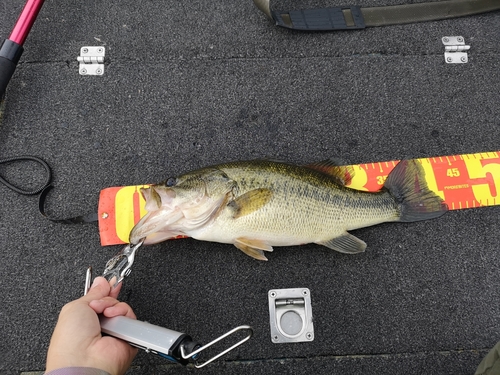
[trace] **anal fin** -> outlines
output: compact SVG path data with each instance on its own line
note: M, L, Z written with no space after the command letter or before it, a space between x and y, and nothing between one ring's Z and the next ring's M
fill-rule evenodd
M273 252L273 248L263 241L261 240L245 238L239 238L235 240L234 245L243 252L248 255L258 260L262 260L267 261L268 259L264 256L264 251Z
M316 242L319 244L342 253L350 254L354 254L364 252L367 246L365 242L358 238L346 232L346 233L340 236L327 241L321 242Z

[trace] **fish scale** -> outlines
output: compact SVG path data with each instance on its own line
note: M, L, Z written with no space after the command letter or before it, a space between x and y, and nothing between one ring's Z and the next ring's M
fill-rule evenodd
M352 207L350 220L355 220L359 217L361 221L365 217L376 215L373 210L382 208L387 210L387 218L391 217L396 219L397 208L393 206L387 206L382 204L382 200L386 199L392 204L393 200L388 198L387 194L359 194L350 189L338 185L323 175L317 175L314 170L310 175L300 174L301 168L297 173L292 176L296 178L297 183L293 184L289 179L280 184L277 175L274 184L269 186L269 188L274 188L274 186L281 185L280 192L287 198L293 196L300 197L300 201L293 201L293 210L308 209L321 216L326 216L325 211L330 206L333 216L338 216L340 210L345 207ZM283 168L278 172L287 174L287 170ZM231 169L226 169L224 165L220 167L227 172ZM248 191L255 187L255 185L247 187ZM281 202L289 202L289 199L282 199ZM264 179L261 184L265 184L268 179ZM314 185L311 183L314 179L317 181ZM308 189L309 186L317 188L315 189ZM338 190L342 193L338 195ZM241 191L242 194L247 191ZM319 207L312 207L315 205Z
M499 194L500 188L500 151L471 154L432 157L417 159L422 165L425 171L425 177L429 188L442 198L447 203L450 210L466 209L497 205L500 204ZM105 188L101 191L98 210L100 239L103 246L128 243L130 231L146 213L144 197L138 192L142 188L146 188L150 185L140 185L136 186L122 186ZM351 178L347 183L348 187L364 191L378 191L383 184L387 176L398 163L398 159L391 161L367 163L349 166L353 172ZM249 180L243 182L248 184Z
M258 172L259 176L254 179L252 184L245 185L238 183L239 188L237 194L243 194L257 186L272 189L274 193L270 202L259 211L233 222L225 222L225 230L229 230L232 225L245 228L268 233L276 238L277 235L286 236L295 235L299 233L303 236L316 229L319 233L310 237L324 240L336 233L341 233L348 228L353 229L362 223L355 225L351 222L363 222L367 220L380 222L382 216L384 221L397 220L397 210L388 208L382 203L384 195L361 194L367 199L355 198L359 193L337 185L323 175L319 175L313 171L304 174L302 169L298 170L292 165L281 165L277 168L264 162L254 162L253 168L243 169L245 173ZM241 175L239 164L233 165L221 165L220 168L237 181ZM287 221L286 229L289 233L284 233L283 220ZM349 217L341 212L351 208ZM387 215L382 215L383 210L387 211ZM338 194L336 189L341 191L342 195ZM264 177L267 172L270 176ZM379 211L375 212L376 207Z
M313 242L344 253L357 253L365 250L367 244L346 231L390 221L417 221L441 216L447 209L441 198L427 188L424 169L417 161L404 161L397 165L387 179L382 190L378 192L365 192L346 187L345 182L351 174L345 167L340 167L330 160L306 166L298 166L277 161L256 160L216 165L187 173L142 190L149 211L130 232L130 243L142 241L146 244L156 243L179 235L201 240L233 244L245 253L257 259L267 260L262 251L272 251L274 246L290 246Z

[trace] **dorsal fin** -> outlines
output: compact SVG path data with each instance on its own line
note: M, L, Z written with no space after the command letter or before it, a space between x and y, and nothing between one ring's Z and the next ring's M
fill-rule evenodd
M349 184L354 176L354 168L351 166L339 165L338 160L334 159L330 159L310 164L306 165L305 167L319 171L332 177L336 179L340 184L345 185Z

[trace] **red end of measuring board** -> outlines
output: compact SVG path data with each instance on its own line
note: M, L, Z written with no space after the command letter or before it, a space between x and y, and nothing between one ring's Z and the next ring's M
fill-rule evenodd
M425 177L429 188L444 199L450 210L473 208L500 205L500 151L492 152L416 159L421 162L425 172ZM146 212L144 208L145 202L139 190L149 185L139 185L137 186L113 187L102 190L100 195L98 212L99 216L99 227L101 242L103 246L128 243L129 232ZM374 192L379 190L383 185L386 178L399 161L395 160L386 162L379 162L353 165L354 175L348 186L355 189Z
M150 185L138 185L134 186L130 186L112 187L104 189L100 192L98 212L98 217L101 245L103 246L123 244L128 243L130 232L134 225L138 223L142 216L146 215L145 205L145 201L140 191L141 188L146 188ZM185 238L181 236L176 238Z
M500 199L498 195L500 188L500 152L487 152L489 153L469 154L416 159L421 162L425 172L426 181L429 188L444 199L450 210L462 209L496 205L500 204ZM348 186L356 189L375 192L380 189L388 175L399 161L393 161L362 164L353 166L355 174L351 182Z

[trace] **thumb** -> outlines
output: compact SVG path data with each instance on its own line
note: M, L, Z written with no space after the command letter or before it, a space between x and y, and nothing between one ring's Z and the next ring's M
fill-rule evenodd
M99 299L109 296L111 287L108 282L104 277L96 277L94 280L92 285L87 294L83 297L81 299L89 302L93 300Z

